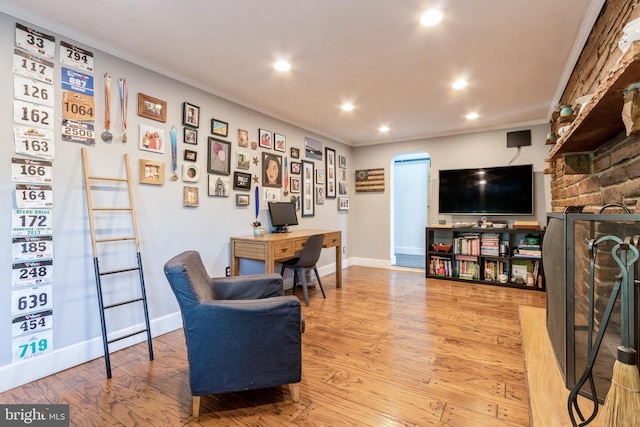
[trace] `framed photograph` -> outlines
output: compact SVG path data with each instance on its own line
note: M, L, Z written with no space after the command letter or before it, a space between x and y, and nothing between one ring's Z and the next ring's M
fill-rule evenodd
M340 155L338 157L338 164L339 168L345 169L347 166L347 161L346 156Z
M199 207L199 196L198 187L188 186L183 187L183 207Z
M182 125L197 128L199 127L199 115L200 109L196 106L187 102L183 102L182 109L183 114L182 117Z
M305 157L310 159L317 160L322 160L322 142L309 137L304 137L305 151Z
M317 186L316 189L316 204L319 205L323 205L324 203L325 197L325 193L324 186Z
M286 152L286 137L283 135L276 133L274 135L274 150L282 152Z
M144 117L154 120L162 122L166 122L167 108L166 102L138 92L138 115Z
M229 177L214 175L210 174L208 180L208 195L216 197L227 197L229 194Z
M249 206L250 202L250 195L248 194L236 194L236 206Z
M247 173L240 172L234 171L233 189L238 190L244 190L248 191L251 190L251 174Z
M197 153L198 152L186 149L184 151L184 158L182 158L186 161L196 162L197 160Z
M301 189L300 182L300 178L298 177L291 177L290 180L290 191L293 193L300 193Z
M305 217L314 216L315 205L314 202L315 197L314 184L314 163L312 162L302 160L302 216Z
M283 163L281 155L274 154L267 152L262 152L262 168L263 172L262 179L262 185L266 187L275 187L279 188L282 187L283 179Z
M153 161L146 159L139 159L139 181L141 184L164 185L164 162Z
M183 163L182 168L182 180L185 182L198 182L200 179L200 166L196 164L187 163Z
M158 153L164 153L165 138L165 134L163 129L158 128L145 125L141 124L140 129L139 135L140 141L139 148L142 150L150 151Z
M259 146L262 148L266 148L271 149L273 145L272 140L272 132L264 129L259 129Z
M208 155L207 172L222 175L230 175L231 146L229 142L212 137L208 137Z
M291 147L290 150L290 154L291 158L295 159L299 159L300 155L300 151L299 149L295 147Z
M197 131L198 130L185 127L184 129L183 127L183 139L184 143L188 144L197 145Z
M291 170L291 174L300 174L301 172L301 163L299 162L294 162L292 161L290 165Z
M221 136L226 137L228 136L228 123L220 120L215 119L211 119L211 132L212 134Z
M343 211L348 211L349 209L349 198L347 197L339 197L338 200L338 210Z
M324 170L320 169L316 169L316 174L315 176L316 180L316 184L324 185L325 180L324 177Z
M336 198L336 154L335 150L325 147L325 168L326 194L326 198Z
M238 129L238 145L241 147L248 147L249 145L249 138L248 131L243 129Z
M236 166L238 169L242 169L247 170L250 168L250 158L248 154L247 153L237 152L236 155Z

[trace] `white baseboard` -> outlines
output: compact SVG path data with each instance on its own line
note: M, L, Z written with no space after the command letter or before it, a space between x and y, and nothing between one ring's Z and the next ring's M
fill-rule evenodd
M36 380L104 356L102 337L97 337L87 341L55 350L49 353L0 368L0 393ZM151 327L152 337L159 336L182 327L181 313L177 312L159 319L151 320ZM146 334L139 334L110 344L110 353L146 341ZM140 329L145 325L136 325L126 330L114 332L114 336L124 335ZM112 366L112 371L117 371L117 366Z

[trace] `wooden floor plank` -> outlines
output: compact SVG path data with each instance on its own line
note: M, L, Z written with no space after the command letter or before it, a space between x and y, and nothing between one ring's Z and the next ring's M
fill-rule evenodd
M106 380L103 357L1 394L0 401L8 403L70 403L71 425L111 426L160 425L166 426L399 426L528 426L530 422L518 306L527 305L542 309L545 304L545 293L517 289L429 279L420 271L350 267L344 270L342 288L335 289L335 274L321 278L328 298L324 299L318 289L310 289L310 307L303 307L307 327L303 338L303 367L299 403L293 403L289 386L202 397L200 418L191 417L191 400L184 335L180 330L154 338L155 361L149 361L146 342L111 354L113 378Z

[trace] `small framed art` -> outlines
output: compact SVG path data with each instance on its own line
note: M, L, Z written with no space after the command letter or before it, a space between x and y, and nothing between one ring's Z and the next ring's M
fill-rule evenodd
M300 193L300 178L298 177L290 177L290 191L293 193Z
M233 189L238 190L244 190L249 191L251 188L251 174L235 171L234 172Z
M220 120L215 119L211 119L211 133L217 135L225 137L229 136L228 135L228 123Z
M315 196L314 191L314 163L312 162L302 160L302 217L314 216L315 211L314 200Z
M186 186L183 189L183 207L199 207L199 196L198 187Z
M142 150L150 151L158 153L164 153L165 134L163 129L140 124L140 130L139 134L140 142L139 148Z
M295 159L299 159L300 155L300 151L299 149L295 147L291 147L290 150L290 154L291 158Z
M291 172L291 174L300 174L301 172L301 163L299 162L293 162L293 160L290 164Z
M166 122L167 108L167 103L159 99L140 93L138 93L138 115L144 117L154 120L162 122Z
M229 142L215 138L209 136L208 141L208 159L207 170L208 172L222 175L230 175L231 146Z
M249 138L248 131L243 129L238 129L238 145L241 147L248 147L249 145Z
M184 128L183 129L183 139L184 143L196 145L197 143L197 130L186 127Z
M274 150L282 152L286 152L286 137L283 135L276 133L274 135Z
M249 206L250 200L250 195L248 194L236 194L236 206L241 207Z
M325 164L326 192L326 198L336 198L336 154L335 150L325 147Z
M222 176L209 174L208 185L208 195L218 197L227 197L229 194L229 177Z
M266 148L271 149L273 145L272 142L272 132L264 129L259 129L259 146L262 148Z
M146 159L139 159L139 181L141 184L164 185L164 162L153 161Z
M199 165L195 164L187 163L182 163L182 180L185 182L198 182L200 178L200 169Z
M197 128L199 127L199 115L200 109L196 106L187 102L183 102L183 110L182 125Z
M343 211L348 211L350 206L350 201L348 197L339 197L338 200L338 210Z
M197 153L198 152L186 149L184 151L184 156L183 160L187 161L196 162L197 160Z

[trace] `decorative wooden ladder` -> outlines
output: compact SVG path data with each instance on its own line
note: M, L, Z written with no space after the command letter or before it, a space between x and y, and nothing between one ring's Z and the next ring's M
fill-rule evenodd
M86 149L82 147L82 156L88 213L92 242L94 269L99 307L104 350L107 378L111 378L111 368L108 344L146 332L150 360L153 360L153 351L149 319L140 250L132 188L128 154L124 153L124 158L126 170L126 178L119 178L95 176L91 176L89 172ZM105 316L106 310L141 302L144 310L145 328L113 339L108 338ZM140 297L105 305L104 304L101 276L130 272L138 271L140 286ZM134 243L137 257L137 266L129 268L100 272L98 243L105 244L124 241L130 241ZM119 237L97 238L94 213L101 212L124 212L131 215L132 227L132 235ZM129 202L129 207L93 207L92 188L98 191L100 187L95 182L103 182L127 183Z

